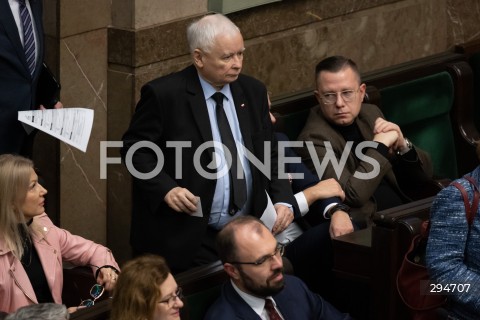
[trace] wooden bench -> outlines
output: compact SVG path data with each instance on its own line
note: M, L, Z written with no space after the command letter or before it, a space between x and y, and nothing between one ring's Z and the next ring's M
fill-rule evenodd
M89 299L91 298L89 294L91 287L96 283L90 267L74 267L70 268L64 268L64 283L62 295L62 302L68 307L78 306L82 300ZM109 317L111 306L111 301L107 292L105 292L100 299L96 301L94 306L87 308L80 309L72 314L71 314L70 319L75 320L107 320Z
M222 284L228 279L228 275L224 271L223 266L219 260L211 264L195 268L179 274L175 276L178 285L182 287L185 297L184 301L185 305L181 312L182 312L182 319L199 320L203 318L211 304L217 299L220 294Z
M473 73L474 85L474 108L473 117L475 125L477 130L480 130L480 38L466 43L455 45L454 51L465 55Z
M339 279L346 279L350 282L342 288L345 294L358 303L349 304L353 311L360 310L361 314L353 314L359 319L399 319L404 320L409 319L410 315L397 293L396 286L396 276L402 260L413 237L419 232L421 223L428 217L429 209L434 198L430 197L425 199L375 213L373 227L348 234L333 239L334 257L334 272ZM361 306L366 303L370 305Z

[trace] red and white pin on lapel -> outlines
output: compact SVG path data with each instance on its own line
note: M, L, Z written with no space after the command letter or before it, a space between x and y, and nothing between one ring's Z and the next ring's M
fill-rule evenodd
M243 108L245 107L245 104L243 103L239 106Z

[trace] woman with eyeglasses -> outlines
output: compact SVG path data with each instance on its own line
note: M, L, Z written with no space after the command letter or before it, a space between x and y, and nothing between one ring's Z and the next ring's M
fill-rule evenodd
M119 268L110 250L103 246L81 237L73 235L69 232L54 225L45 212L44 204L47 191L39 182L31 160L20 156L5 154L0 156L0 311L11 313L23 306L40 303L62 303L63 273L62 262L68 262L74 265L83 266L90 265L96 277L97 282L104 286L106 290L112 290L115 284ZM77 308L70 308L69 311L73 311Z
M129 261L123 266L122 271L114 291L111 314L111 319L120 320L167 320L180 319L180 310L183 306L181 288L177 284L170 271L163 257L152 255L143 255Z

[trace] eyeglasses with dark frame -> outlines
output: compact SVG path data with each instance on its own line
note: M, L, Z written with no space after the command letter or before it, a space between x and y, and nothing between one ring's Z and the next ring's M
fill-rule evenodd
M168 307L168 308L172 308L174 305L177 299L177 298L181 300L183 299L182 287L178 287L175 293L171 296L163 300L157 302L160 303L166 303Z
M253 262L240 262L236 261L232 262L228 262L231 264L245 264L259 266L263 264L268 260L270 260L274 257L278 255L279 257L283 256L285 249L285 245L283 244L278 243L275 250L272 254L266 255L259 259Z
M357 90L346 90L338 92L329 92L321 95L321 99L324 104L335 104L337 100L338 95L339 93L341 97L344 102L351 102L355 97L359 89L355 89Z
M104 288L103 286L99 284L94 284L90 290L90 294L93 299L94 300L90 299L82 300L79 306L84 307L90 307L94 305L96 300L100 298L103 294L104 292Z

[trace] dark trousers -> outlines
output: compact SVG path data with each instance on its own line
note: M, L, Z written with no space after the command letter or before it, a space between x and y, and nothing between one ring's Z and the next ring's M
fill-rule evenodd
M219 260L215 245L215 240L218 232L219 231L207 226L207 230L202 240L201 246L193 260L191 268L199 266L208 264Z
M285 255L290 261L293 267L295 275L302 279L308 286L313 291L318 293L328 301L328 297L333 286L333 252L331 239L329 233L329 223L327 222L315 226L305 231L305 232L286 247Z

